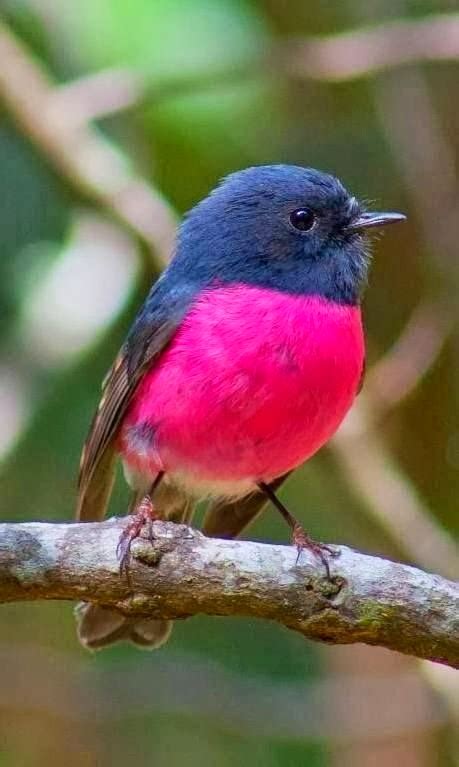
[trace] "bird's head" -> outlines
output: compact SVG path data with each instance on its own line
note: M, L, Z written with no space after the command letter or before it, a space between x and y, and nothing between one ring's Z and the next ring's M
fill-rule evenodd
M367 279L369 256L367 230L404 220L403 214L367 212L334 176L313 169L284 165L273 165L248 168L230 175L206 198L190 211L181 227L178 244L177 262L186 262L186 269L200 281L216 280L224 284L245 283L305 295L317 295L346 304L358 303Z

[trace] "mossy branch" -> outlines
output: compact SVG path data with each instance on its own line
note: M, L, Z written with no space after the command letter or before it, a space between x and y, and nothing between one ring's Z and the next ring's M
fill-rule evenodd
M406 565L356 552L346 547L340 547L331 562L332 579L328 581L320 561L305 550L296 564L296 550L292 547L249 542L211 539L190 528L165 522L154 522L154 542L142 538L134 542L130 582L119 574L116 546L126 520L114 519L102 523L84 524L13 523L0 525L0 602L46 599L85 600L113 607L128 615L149 616L178 619L197 614L247 616L271 619L312 639L333 643L366 643L459 667L459 585L440 577Z

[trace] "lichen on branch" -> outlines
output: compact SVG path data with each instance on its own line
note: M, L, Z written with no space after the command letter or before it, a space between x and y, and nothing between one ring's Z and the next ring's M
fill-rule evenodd
M0 524L0 602L51 599L91 601L120 610L123 614L177 619L198 614L248 616L273 620L312 639L338 644L362 642L459 667L459 584L410 566L377 557L362 554L345 547L337 547L338 555L331 560L331 580L327 579L323 564L305 550L297 563L296 548L254 542L211 539L188 527L167 522L154 522L154 541L142 538L134 542L130 578L120 576L115 549L126 519L113 519L102 523L79 524L23 523Z

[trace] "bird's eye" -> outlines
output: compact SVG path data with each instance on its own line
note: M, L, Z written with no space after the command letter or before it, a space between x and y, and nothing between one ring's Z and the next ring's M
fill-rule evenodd
M302 231L307 231L311 229L314 225L316 220L316 216L310 209L306 208L300 208L290 213L290 222L295 229Z

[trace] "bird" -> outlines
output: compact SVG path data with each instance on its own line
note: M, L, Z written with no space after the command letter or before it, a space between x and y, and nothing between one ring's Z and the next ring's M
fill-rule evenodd
M145 523L158 518L189 524L197 500L209 500L203 524L204 535L235 538L271 501L290 526L297 549L309 548L322 559L329 574L329 547L313 540L277 496L277 490L290 473L310 458L333 436L354 402L364 377L365 345L361 304L370 266L371 246L368 230L403 221L402 213L370 211L350 193L334 175L311 168L279 164L250 167L228 175L182 219L171 261L151 289L103 383L101 399L82 452L78 485L77 519L83 522L101 520L107 510L119 458L132 493L131 516L117 546L121 572L128 571L130 545ZM97 649L124 639L148 650L163 645L170 635L171 621L150 618L136 619L94 603L81 603L77 608L79 640L89 649Z

